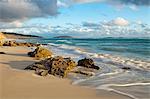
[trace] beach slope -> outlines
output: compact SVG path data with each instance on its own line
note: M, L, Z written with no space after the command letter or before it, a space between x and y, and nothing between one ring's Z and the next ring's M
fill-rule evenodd
M88 88L84 88L80 86L72 85L71 86L71 81L67 79L63 79L52 76L42 77L35 75L33 72L27 71L22 70L27 66L38 60L36 60L32 58L27 56L27 52L29 51L29 48L25 47L0 47L0 52L4 52L7 54L0 54L0 99L130 99L129 97L123 96L112 92L101 90L96 90Z

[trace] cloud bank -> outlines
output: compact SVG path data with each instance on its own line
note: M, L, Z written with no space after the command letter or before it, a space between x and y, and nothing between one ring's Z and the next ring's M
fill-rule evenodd
M41 25L37 25L37 24L33 26L25 26L18 28L16 28L10 25L10 27L6 28L7 27L0 29L0 31L14 32L28 34L41 35L39 36L51 37L63 35L68 35L83 38L92 38L109 37L150 37L150 28L148 24L145 24L141 22L130 22L126 20L123 18L119 17L119 18L114 19L110 21L100 22L94 23L96 22L83 22L82 24L78 24L66 23L66 25L64 26L56 26L46 25L48 26ZM128 22L128 25L125 23Z

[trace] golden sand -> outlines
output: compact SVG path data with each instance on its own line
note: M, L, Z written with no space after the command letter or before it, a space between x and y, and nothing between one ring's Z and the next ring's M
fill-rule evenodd
M71 81L67 79L63 79L52 76L42 77L35 75L33 72L27 71L22 70L27 66L35 62L36 60L32 58L27 56L26 53L30 50L26 47L0 47L0 52L4 52L7 54L0 54L0 99L129 99L131 98L120 95L116 93L111 92L102 90L96 90L88 88L84 88L80 86L75 85L71 85Z

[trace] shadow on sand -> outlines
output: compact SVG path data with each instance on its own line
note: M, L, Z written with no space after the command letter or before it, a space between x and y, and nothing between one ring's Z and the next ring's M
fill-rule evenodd
M21 70L25 70L23 69L30 65L34 63L34 61L9 61L11 62L6 63L8 62L0 62L1 64L5 64L10 66L11 68Z
M24 68L34 63L36 60L31 59L31 61L29 60L24 60L26 61L20 60L16 61L18 60L6 62L0 62L2 64L9 65L11 68L20 70L24 70ZM9 53L4 54L7 55L14 56L22 58L23 57L28 57L28 55L24 54L14 54L10 53L12 54Z

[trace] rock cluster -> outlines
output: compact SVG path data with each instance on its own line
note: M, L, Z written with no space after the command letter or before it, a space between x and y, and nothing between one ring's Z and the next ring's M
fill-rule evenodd
M78 62L78 66L82 66L88 68L92 68L97 70L101 69L99 67L95 65L93 60L91 59L84 58L84 59L79 60Z
M39 46L32 52L28 52L28 56L33 57L37 58L36 59L49 58L52 56L52 52L45 48Z
M71 58L64 58L60 56L56 56L58 57L54 57L48 58L44 60L42 60L26 67L25 70L35 70L35 73L41 76L47 76L45 75L50 74L56 76L62 77L66 77L68 73L75 73L84 75L89 76L93 76L94 74L93 75L93 70L98 70L99 68L99 67L94 65L94 63L92 59L85 59L87 58L78 61L78 65L80 65L80 67L78 66L77 65Z
M25 70L35 70L35 73L42 76L46 76L47 74L51 74L56 76L57 75L60 77L66 77L68 72L71 71L75 66L76 68L76 63L72 60L70 59L72 58L64 58L60 56L56 56L58 57L50 58L46 59L39 62L37 62L25 68Z
M0 41L0 46L23 46L32 47L37 46L37 44L29 43L25 43L17 42L12 40L10 41Z
M3 46L17 46L15 41L5 41L3 44Z

